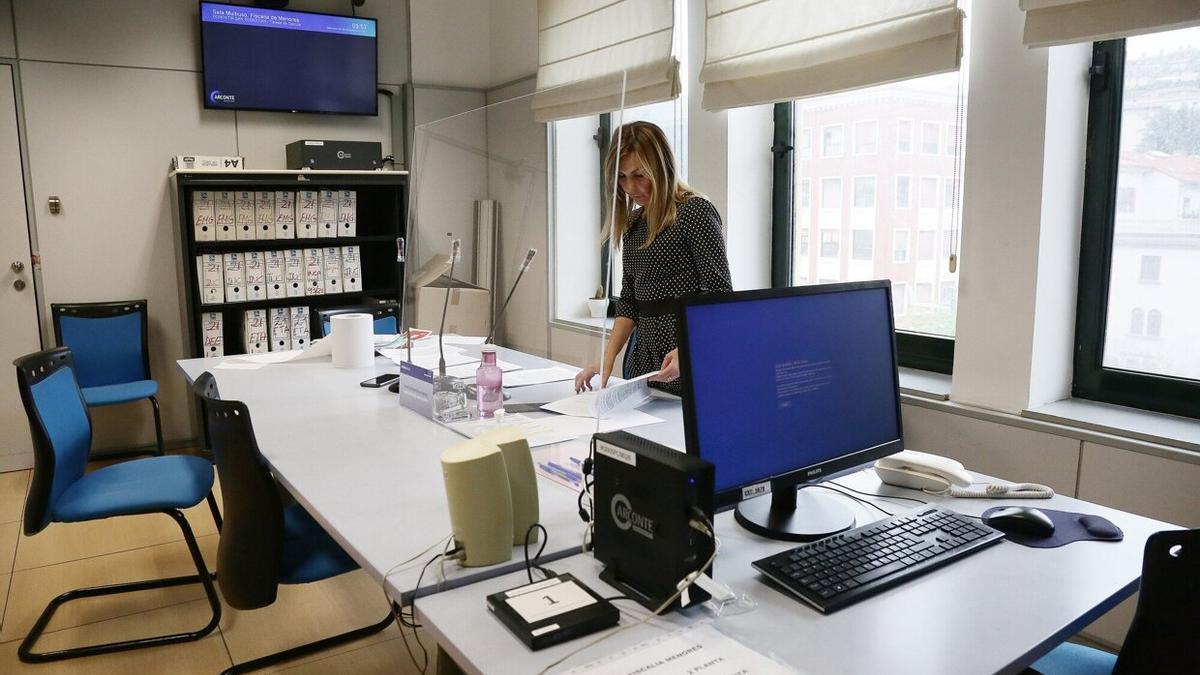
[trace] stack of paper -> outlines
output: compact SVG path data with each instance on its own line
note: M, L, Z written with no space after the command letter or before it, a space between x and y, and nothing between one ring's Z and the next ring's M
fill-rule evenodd
M658 373L657 371L617 384L611 384L606 388L582 393L546 404L542 408L549 411L571 416L589 418L599 417L607 419L620 411L638 407L650 399L649 378Z

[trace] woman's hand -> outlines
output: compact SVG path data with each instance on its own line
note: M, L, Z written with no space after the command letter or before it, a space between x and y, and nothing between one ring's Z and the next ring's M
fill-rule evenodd
M649 378L650 381L663 382L670 382L679 378L678 354L678 350L674 349L666 354L660 367L659 373Z
M576 375L575 380L575 391L578 393L592 389L591 379L601 371L599 363L594 363L587 366ZM600 388L606 387L609 376L609 372L605 372L601 379Z

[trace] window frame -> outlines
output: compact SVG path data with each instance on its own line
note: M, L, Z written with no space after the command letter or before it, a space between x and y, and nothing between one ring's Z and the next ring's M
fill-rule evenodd
M820 159L837 158L841 158L846 156L845 140L846 136L844 123L834 123L836 124L823 125L820 127L821 131L821 144ZM827 153L827 145L825 135L825 130L834 128L840 129L841 135L841 144L837 155Z
M853 129L852 156L873 156L879 154L879 120L873 118L856 120L851 125ZM859 145L860 127L867 125L874 125L874 147L869 151L859 151Z
M894 191L893 196L894 210L910 210L913 208L914 178L913 174L895 174ZM900 194L899 185L902 178L907 179L906 204L901 206L898 199Z
M1200 419L1200 381L1176 377L1104 367L1103 362L1118 188L1120 137L1123 100L1125 41L1121 39L1093 43L1087 134L1082 226L1081 233L1072 392L1074 397Z

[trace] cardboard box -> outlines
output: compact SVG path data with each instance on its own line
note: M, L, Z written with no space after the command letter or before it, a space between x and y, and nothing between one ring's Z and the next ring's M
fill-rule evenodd
M235 226L235 220L234 191L217 191L214 203L214 216L217 241L231 241L236 239Z
M202 312L203 357L215 357L224 356L223 341L223 316L221 312Z
M192 211L195 241L215 241L215 214L214 205L215 193L211 191L193 191Z
M357 194L355 190L343 190L338 194L340 195L338 207L338 236L345 237L354 237L357 233L356 225L357 219Z
M489 291L455 278L452 289L447 275L450 264L448 255L437 255L421 268L413 278L415 302L413 327L437 331L441 324L443 305L449 292L449 303L446 309L445 331L449 333L471 336L484 336L488 334L491 315L491 295Z
M309 309L307 306L289 307L291 320L291 349L302 349L309 345L310 329Z
M246 298L245 281L244 254L236 252L224 253L223 259L224 265L223 273L225 288L225 302L244 302Z
M304 259L301 249L289 249L284 252L285 262L285 269L284 276L286 288L286 297L301 297L305 295L305 276Z
M265 300L267 296L266 291L266 283L265 256L263 252L257 251L250 251L243 254L244 260L246 291L246 300L251 301Z
M236 240L255 240L255 191L236 191L235 196L235 208Z
M295 226L296 216L295 209L296 193L292 191L275 191L275 221L276 225L275 234L275 239L290 239L295 238Z
M333 294L343 292L342 283L342 265L339 247L325 247L323 250L323 278L326 294Z
M318 211L319 237L338 237L338 191L330 190L321 190L319 194Z
M324 272L322 249L317 248L305 248L303 253L305 276L305 288L304 295L325 295Z
M267 312L264 308L255 310L249 310L244 313L244 329L243 333L245 353L250 354L269 352L268 328L267 323Z
M318 234L318 191L314 190L297 191L295 210L296 216L296 238L316 238Z
M224 271L224 262L222 254L204 254L197 257L197 280L200 291L201 304L217 304L225 302Z
M265 252L265 275L266 295L268 299L282 298L287 297L285 267L285 251L274 250Z
M172 169L177 171L206 170L240 170L244 168L244 158L239 156L214 156L192 155L172 156L171 165Z
M256 239L275 239L275 195L273 191L257 191L255 197Z
M291 349L291 308L281 307L269 309L269 327L270 351L285 351Z
M343 292L357 292L362 290L361 266L360 251L359 246L355 245L341 247Z

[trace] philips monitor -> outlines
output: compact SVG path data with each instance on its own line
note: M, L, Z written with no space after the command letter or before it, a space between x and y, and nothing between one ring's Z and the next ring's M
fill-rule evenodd
M853 512L833 497L797 488L903 450L897 366L889 281L884 280L693 296L685 299L679 310L679 357L685 392L683 399L687 451L715 464L715 505L718 509L737 504L736 520L749 530L773 538L797 541L816 539L854 526Z
M334 113L377 115L377 60L376 19L282 10L201 1L200 6L204 107L215 109Z

